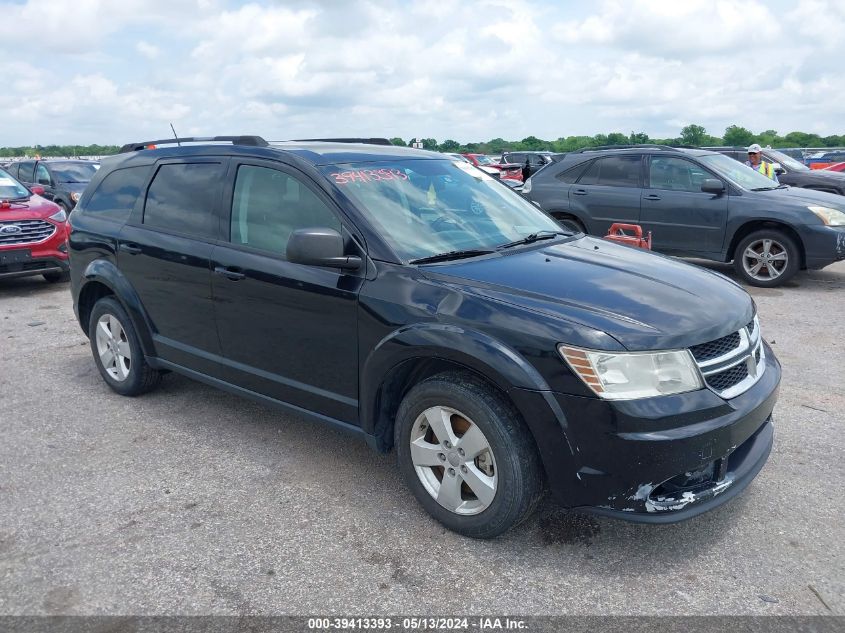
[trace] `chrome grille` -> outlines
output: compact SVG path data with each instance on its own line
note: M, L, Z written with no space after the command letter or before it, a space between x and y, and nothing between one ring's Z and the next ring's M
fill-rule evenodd
M757 317L738 331L710 342L690 347L690 350L708 387L724 398L729 399L741 394L757 382L765 369L765 358L761 339Z
M697 361L701 362L717 358L735 349L740 346L741 340L739 332L738 331L713 341L691 347L690 350Z
M56 230L56 226L43 220L33 219L35 220L26 220L4 221L0 222L0 246L7 246L37 243L45 240L52 236ZM4 227L18 227L18 231L10 233L4 231Z

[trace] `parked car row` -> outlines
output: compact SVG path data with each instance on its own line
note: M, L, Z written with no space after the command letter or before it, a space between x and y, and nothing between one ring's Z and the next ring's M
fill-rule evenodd
M523 193L569 229L603 236L614 222L637 224L653 234L653 249L667 254L729 262L733 260L738 276L749 285L772 287L786 282L801 268L818 269L845 258L845 197L831 193L833 186L811 185L815 176L796 169L786 156L781 157L785 178L806 178L802 189L775 182L720 152L649 145L575 151L535 174L524 184ZM826 177L842 182L842 176L831 172Z
M5 169L11 176L26 186L41 186L44 190L44 197L56 203L67 213L73 209L85 188L99 167L99 163L94 161L61 159L26 160L10 163Z
M309 141L270 144L259 137L238 137L130 143L97 172L70 217L71 292L80 327L90 339L93 360L106 384L117 393L134 397L155 388L169 370L348 431L379 451L397 450L399 472L422 507L448 528L479 539L499 535L528 516L548 488L562 505L642 523L666 523L687 519L725 503L746 488L766 462L773 443L772 419L782 369L762 333L753 301L740 286L718 274L680 261L564 230L549 215L461 159L414 149L371 144ZM555 195L572 217L596 229L619 207L627 218L640 220L641 194L666 199L667 209L654 204L647 216L677 239L688 239L680 218L727 217L730 201L762 188L755 173L717 153L623 150L575 153L536 172L532 196ZM714 249L723 228L706 227L700 238ZM756 197L773 201L784 192L773 190Z

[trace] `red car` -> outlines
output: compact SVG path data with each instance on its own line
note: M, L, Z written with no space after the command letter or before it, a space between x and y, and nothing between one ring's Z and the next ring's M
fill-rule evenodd
M522 166L514 163L500 164L487 155L468 153L462 155L469 160L472 164L486 172L499 175L500 179L508 179L522 181Z
M824 168L826 170L840 172L845 172L845 162L838 162Z
M30 190L4 171L0 169L0 278L42 275L49 282L60 282L68 279L68 266L67 243L69 232L66 212L57 205L39 196L45 192L41 187L35 186Z

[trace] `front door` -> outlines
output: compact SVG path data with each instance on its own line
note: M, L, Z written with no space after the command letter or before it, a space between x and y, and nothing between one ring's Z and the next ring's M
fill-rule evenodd
M286 244L293 230L312 227L330 227L344 234L350 252L359 248L344 226L337 208L306 175L278 164L256 161L237 164L227 199L231 215L224 230L229 239L220 243L212 254L214 309L229 381L250 390L338 420L357 424L358 372L357 337L357 296L364 277L363 272L304 265L286 261Z
M643 189L640 217L640 223L644 231L652 231L653 248L659 251L685 253L711 253L721 251L727 219L728 193L716 194L701 192L702 181L719 178L697 163L680 157L651 155L649 163L647 186Z

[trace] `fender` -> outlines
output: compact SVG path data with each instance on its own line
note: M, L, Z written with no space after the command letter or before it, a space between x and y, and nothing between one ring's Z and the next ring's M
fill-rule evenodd
M150 323L137 292L112 261L100 258L90 262L83 273L84 282L81 287L79 293L81 295L87 283L95 281L101 283L110 288L129 315L139 339L145 356L150 357L157 357L152 337ZM87 331L87 324L82 324L83 328Z

